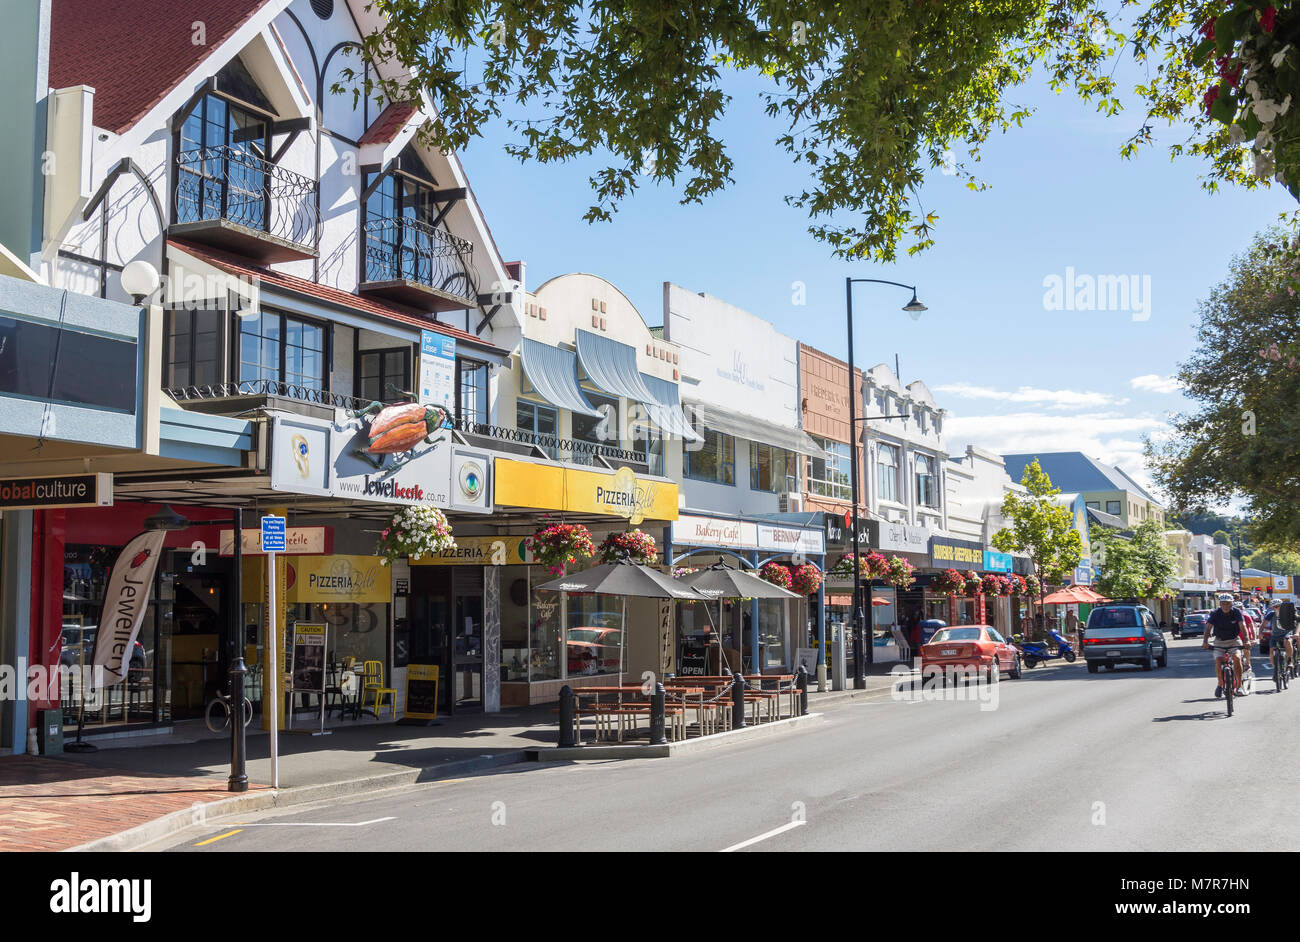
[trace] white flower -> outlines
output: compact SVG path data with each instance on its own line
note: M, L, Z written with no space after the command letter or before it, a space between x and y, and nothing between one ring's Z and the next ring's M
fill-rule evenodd
M1289 94L1281 103L1277 103L1270 99L1264 99L1256 100L1253 105L1255 114L1263 124L1270 125L1277 117L1285 114L1289 108L1291 98Z
M1271 155L1264 153L1256 153L1254 156L1254 175L1260 179L1266 179L1271 176L1275 171L1273 159Z
M1272 142L1271 136L1267 130L1261 130L1256 136L1254 143L1255 147L1262 150L1267 149L1271 146Z
M1251 80L1246 82L1245 86L1246 90L1250 95L1253 100L1258 101L1260 98L1260 91L1257 82Z
M1239 124L1233 123L1229 129L1229 136L1231 144L1238 145L1244 142L1245 136L1245 131Z
M1274 68L1279 68L1282 62L1285 58L1288 51L1292 48L1290 44L1287 44L1280 50L1271 57L1271 61Z

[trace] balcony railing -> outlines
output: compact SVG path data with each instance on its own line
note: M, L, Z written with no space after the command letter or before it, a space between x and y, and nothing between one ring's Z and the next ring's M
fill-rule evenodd
M309 257L316 253L319 227L316 181L232 146L219 146L178 153L175 204L175 228L189 235L197 235L265 261L280 261Z
M326 391L317 388L268 380L257 380L229 383L168 388L163 391L177 403L225 400L243 397L275 397L295 400L331 408L340 408L358 411L369 405L369 401Z
M478 295L471 279L473 243L417 219L405 217L370 218L363 225L364 251L362 289L390 294L401 300L419 305L473 307Z
M600 458L610 465L628 465L640 470L646 470L646 458L638 452L580 440L565 439L552 435L513 428L507 428L457 419L453 421L453 427L462 434L475 436L498 442L522 446L518 451L525 453L535 448L552 459L590 465L595 463L594 459Z

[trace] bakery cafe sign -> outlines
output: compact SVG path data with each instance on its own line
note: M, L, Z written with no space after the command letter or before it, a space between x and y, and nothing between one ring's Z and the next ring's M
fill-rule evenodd
M691 515L680 515L672 526L673 542L686 545L712 546L747 549L758 548L758 531L755 523Z

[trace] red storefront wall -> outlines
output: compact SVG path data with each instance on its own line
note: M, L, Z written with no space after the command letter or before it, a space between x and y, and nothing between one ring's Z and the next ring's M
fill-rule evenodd
M30 667L43 666L47 677L58 665L62 642L65 545L80 544L122 546L145 529L144 520L163 509L160 504L124 503L107 508L35 511L33 515L31 626L28 660ZM181 531L169 531L165 545L169 548L188 548L199 542L212 554L219 552L220 529L232 528L231 511L223 509L183 507L177 511L191 520L205 522ZM58 708L57 699L29 700L28 726L36 725L36 710Z

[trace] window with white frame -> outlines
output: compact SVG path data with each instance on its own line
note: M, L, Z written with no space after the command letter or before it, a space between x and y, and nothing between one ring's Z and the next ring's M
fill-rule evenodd
M814 437L814 441L823 449L826 457L813 457L808 459L807 471L808 477L808 492L812 494L846 501L851 499L850 456L850 446L845 443Z
M900 461L899 448L893 445L878 443L876 453L876 472L878 496L880 500L898 502L898 476Z
M924 507L938 508L937 487L935 465L935 459L929 455L917 454L915 458L915 465L917 504Z

